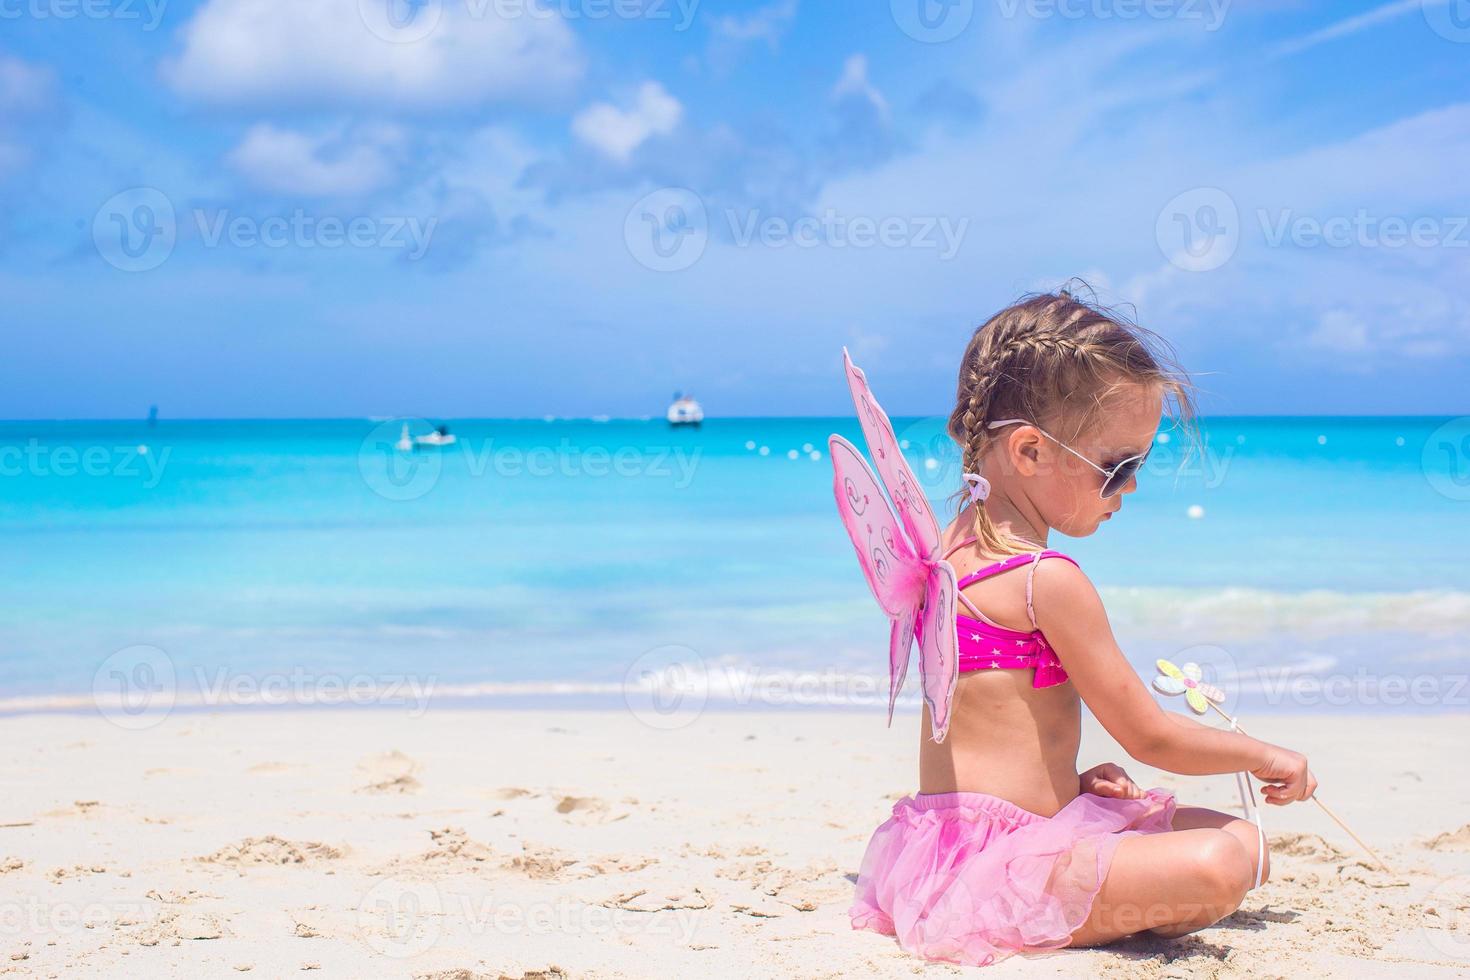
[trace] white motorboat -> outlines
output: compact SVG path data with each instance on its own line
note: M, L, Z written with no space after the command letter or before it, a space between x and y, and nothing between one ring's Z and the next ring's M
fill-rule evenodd
M456 443L457 437L448 431L446 426L439 426L427 435L410 436L408 423L402 425L400 437L395 444L396 451L409 452L422 447L432 448L452 445Z
M457 441L457 437L448 431L447 426L440 425L436 427L434 431L426 435L414 437L415 446L438 447L453 445Z
M669 407L666 414L667 420L671 425L691 425L698 426L703 421L704 415L702 408L694 398L676 393L673 403Z

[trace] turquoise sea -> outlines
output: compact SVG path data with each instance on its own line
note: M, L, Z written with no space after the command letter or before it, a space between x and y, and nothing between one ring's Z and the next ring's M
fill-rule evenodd
M178 704L246 704L328 700L353 682L364 686L359 701L393 703L406 678L439 700L575 706L619 701L631 687L655 697L672 664L697 665L710 705L852 705L879 714L887 627L868 593L834 509L825 440L834 430L862 445L855 418L722 418L688 430L651 420L450 420L455 445L406 453L394 448L403 421L0 422L0 590L0 710L85 709L99 690L170 672ZM1121 645L1146 681L1157 657L1201 663L1241 710L1467 711L1470 694L1470 422L1462 418L1209 418L1206 455L1184 462L1177 438L1159 446L1122 512L1091 538L1050 542L1078 559L1102 592ZM957 459L938 418L894 420L939 511L958 480Z

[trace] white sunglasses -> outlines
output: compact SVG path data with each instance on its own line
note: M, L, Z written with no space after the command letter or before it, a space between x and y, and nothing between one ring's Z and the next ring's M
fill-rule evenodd
M1133 477L1143 464L1152 448L1144 453L1128 457L1109 468L1104 468L1073 448L1035 424L1024 419L1008 419L988 423L987 428L991 429L1014 424L1022 424L1031 425L1043 434L1074 455L1081 459L1104 476L1104 481L1099 491L1101 498L1106 499L1118 493Z

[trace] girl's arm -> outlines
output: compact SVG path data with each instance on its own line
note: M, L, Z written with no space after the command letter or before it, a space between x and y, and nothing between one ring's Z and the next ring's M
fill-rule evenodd
M1046 601L1033 603L1037 624L1058 656L1081 697L1108 733L1134 758L1150 766L1185 775L1202 775L1249 771L1271 784L1262 789L1268 801L1282 803L1309 797L1316 786L1301 755L1236 732L1215 729L1161 710L1117 645L1100 597L1086 575L1068 561L1047 561L1035 568L1034 591Z

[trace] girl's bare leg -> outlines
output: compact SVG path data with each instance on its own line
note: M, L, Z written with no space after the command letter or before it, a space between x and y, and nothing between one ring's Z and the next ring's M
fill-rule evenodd
M1260 849L1257 826L1253 822L1204 807L1180 805L1176 809L1172 825L1175 830L1202 828L1214 828L1228 831L1241 842L1247 852L1250 862L1251 884L1255 882L1257 858L1264 858L1264 868L1261 875L1262 884L1270 877L1270 861L1269 848Z
M1105 943L1146 930L1169 937L1187 934L1212 924L1238 908L1254 881L1254 849L1249 853L1234 831L1206 825L1162 833L1124 837L1116 849L1108 875L1085 923L1072 936L1071 946L1089 946ZM1188 813L1174 825L1204 818Z

